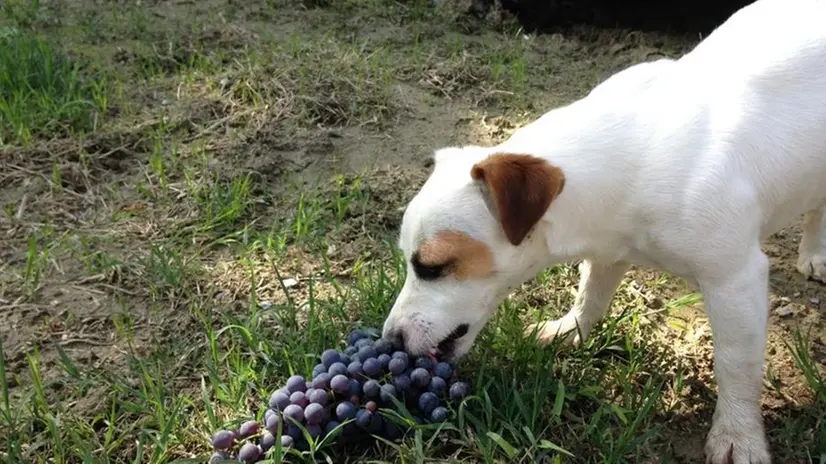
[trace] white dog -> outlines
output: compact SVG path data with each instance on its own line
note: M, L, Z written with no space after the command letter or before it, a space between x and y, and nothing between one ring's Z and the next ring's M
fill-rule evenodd
M632 263L670 271L697 286L703 295L713 332L718 400L705 450L708 463L770 463L760 406L767 327L769 259L761 250L762 240L805 215L797 269L806 276L824 281L826 272L826 0L760 0L740 10L684 57L633 66L605 81L584 98L544 115L496 147L450 147L436 151L434 172L405 209L399 245L408 261L407 280L384 325L384 336L400 341L415 354L438 353L455 358L465 355L487 321L511 289L553 264L583 260L578 295L572 309L560 319L529 327L543 343L562 333L576 345L605 314L617 286Z

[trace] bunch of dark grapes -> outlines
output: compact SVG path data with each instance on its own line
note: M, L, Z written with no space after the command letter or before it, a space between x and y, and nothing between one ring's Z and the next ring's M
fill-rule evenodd
M288 378L286 385L271 394L262 424L255 421L246 422L237 430L221 430L214 435L212 444L215 449L211 462L233 459L248 463L263 461L278 440L284 449L306 446L305 432L315 442L335 432L349 441L375 435L391 440L399 439L409 430L405 423L382 413L380 409L396 410L398 404L403 404L416 424L445 422L450 419L452 414L450 406L458 404L470 393L469 383L457 380L453 365L433 357L413 357L379 336L378 330L353 330L349 335L347 347L342 351L331 349L323 351L309 381L299 374Z

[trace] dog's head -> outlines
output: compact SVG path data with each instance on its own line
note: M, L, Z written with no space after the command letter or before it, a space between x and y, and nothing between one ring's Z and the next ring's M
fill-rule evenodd
M536 227L546 214L553 200L562 192L565 180L561 169L540 158L520 153L491 153L490 149L465 147L443 149L436 152L434 169L427 181L407 206L402 221L399 244L407 264L407 276L403 287L384 325L384 337L399 342L414 355L437 353L449 359L465 356L479 333L511 288L537 273L547 261L548 252L541 227Z

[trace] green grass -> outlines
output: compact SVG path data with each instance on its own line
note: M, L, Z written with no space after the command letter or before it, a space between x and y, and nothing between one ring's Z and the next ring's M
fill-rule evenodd
M211 433L263 415L268 395L294 373L309 375L321 350L341 345L353 326L380 327L401 287L406 267L395 245L402 208L428 174L423 159L434 147L458 141L492 142L546 109L576 98L610 72L657 51L669 55L687 46L685 38L571 32L569 38L525 35L513 23L484 24L461 15L450 2L437 9L428 1L361 0L326 2L261 1L248 5L233 1L115 5L19 0L4 3L0 25L0 138L9 157L0 174L3 265L0 269L0 463L161 463L206 461ZM276 451L270 462L503 462L580 463L695 462L715 400L707 323L697 315L702 299L668 275L633 272L620 287L610 315L580 348L539 348L522 332L529 323L561 315L572 303L578 268L565 264L542 272L506 300L459 368L474 392L446 425L420 427L403 442L317 443L306 453ZM774 325L787 342L771 342L768 432L778 462L826 462L824 353L817 311L808 319ZM806 283L777 290L801 305L826 291Z

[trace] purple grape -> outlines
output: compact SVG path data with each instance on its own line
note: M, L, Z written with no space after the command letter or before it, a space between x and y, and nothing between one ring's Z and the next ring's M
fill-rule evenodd
M430 373L425 369L420 367L413 370L410 375L411 380L414 386L421 389L427 387L430 382L431 378Z
M332 390L336 393L343 394L347 393L349 386L349 378L345 375L339 374L331 378L330 385Z
M390 420L384 420L384 436L392 440L400 437L401 435L400 431L397 425Z
M314 440L318 439L321 436L322 432L322 427L317 424L311 424L306 426L306 429L311 438Z
M327 391L320 389L313 389L311 393L308 397L311 404L318 404L322 406L326 406L328 399L328 395Z
M320 424L324 416L324 408L322 405L315 403L311 403L305 408L304 412L305 418L308 424Z
M324 433L325 435L329 435L334 432L334 430L338 427L339 427L340 423L334 420L332 420L327 422L327 423L324 427Z
M267 421L271 416L276 414L276 412L275 411L271 409L267 409L265 412L264 417L264 423L266 424Z
M314 379L315 378L319 375L327 372L328 367L321 363L314 366L312 374Z
M288 435L282 435L281 438L281 447L285 449L292 448L294 444L294 440L292 436Z
M405 374L394 376L393 380L393 384L397 391L398 392L404 392L410 389L411 384L411 380L409 376Z
M353 346L349 346L344 350L344 354L348 356L351 356L357 353L358 349L357 347Z
M406 370L407 366L407 361L401 358L391 358L388 365L388 369L392 375L396 376L402 374Z
M470 386L465 382L458 381L452 384L449 389L449 395L451 400L455 402L459 402L470 394Z
M304 415L304 411L303 407L295 404L291 404L284 409L283 414L286 418L290 418L300 423L302 423L305 419Z
M343 401L337 405L336 410L336 417L340 422L344 422L348 420L353 419L356 415L358 408L352 403L347 401Z
M328 372L331 376L342 375L347 375L347 366L340 362L336 362L328 368Z
M447 389L447 382L443 378L436 376L432 377L428 386L428 391L429 391L437 395L441 395L445 393Z
M453 373L453 369L451 365L445 362L439 362L434 369L434 374L439 377L445 380L449 380Z
M356 415L355 423L362 429L367 429L370 425L373 414L369 411L365 409L359 409Z
M255 421L247 421L242 424L239 429L239 438L244 439L257 433L260 429L260 424Z
M372 347L374 343L374 341L368 338L365 338L358 340L354 345L359 351L364 348L367 347Z
M381 386L380 393L380 398L383 402L388 403L393 403L391 398L396 397L396 388L391 384L385 384Z
M290 424L287 428L285 433L292 438L297 441L301 440L303 438L303 434L302 429L294 424Z
M360 340L369 337L367 333L361 330L353 330L348 336L348 345L354 345Z
M352 361L347 368L348 374L353 377L357 378L364 374L362 363L359 361Z
M209 464L216 464L221 463L228 460L227 456L224 454L220 452L216 452L211 455L209 462Z
M380 362L382 370L388 370L390 361L391 361L391 358L389 354L383 353L385 354L380 354L376 359Z
M419 396L418 403L418 409L422 411L425 415L429 415L439 405L439 401L438 397L434 394L430 392L424 392Z
M391 358L395 358L402 359L407 363L409 362L409 357L407 353L403 351L396 351L392 353Z
M380 376L382 370L380 361L375 358L369 358L364 361L363 366L364 373L369 377L376 378Z
M347 394L351 396L356 395L356 396L360 395L362 391L362 387L360 383L355 379L349 379L349 384Z
M256 445L250 442L246 442L240 449L238 453L238 459L246 463L253 463L257 461L261 454L261 449Z
M268 431L274 435L277 435L279 426L281 423L281 417L277 412L266 419L265 427Z
M360 348L357 354L358 358L363 361L369 358L375 358L378 354L375 349L371 346L367 346Z
M226 430L220 430L214 434L212 441L213 447L217 450L224 450L232 448L234 443L235 437L234 431Z
M261 435L259 445L263 452L266 452L275 445L275 439L276 441L275 435L268 431L264 431Z
M373 346L379 355L384 354L389 354L392 350L392 345L388 340L384 339L380 339L375 342Z
M321 358L322 364L328 368L335 363L340 362L340 356L338 352L334 349L327 349L322 353Z
M367 428L368 432L374 434L378 434L382 432L383 424L384 420L380 414L371 413L371 419L370 423Z
M269 405L270 409L280 412L290 404L290 400L289 395L281 391L277 391L272 394L270 398Z
M447 421L450 415L449 410L442 406L436 406L432 411L430 415L431 421L436 422L443 422Z
M302 376L298 375L293 375L287 380L286 387L291 394L298 391L304 392L306 389L306 381Z
M312 382L312 387L315 389L321 389L326 390L330 388L330 381L332 377L329 373L325 372L315 377Z
M350 355L344 353L340 353L340 362L346 365L349 365L352 361L350 357Z
M421 368L426 370L429 371L434 368L433 367L433 362L430 358L426 357L419 357L421 358L417 358L414 364L416 368Z
M290 397L290 403L299 406L303 408L306 407L309 402L308 398L307 398L305 393L300 391L295 391Z
M374 413L378 410L378 405L373 401L368 401L365 405L365 409L366 409L372 413Z
M366 398L374 398L378 396L381 390L381 386L378 381L374 380L369 380L363 384L362 390Z

